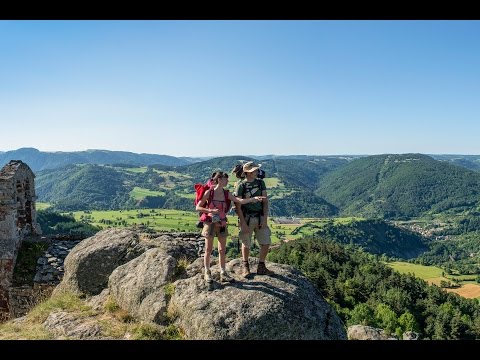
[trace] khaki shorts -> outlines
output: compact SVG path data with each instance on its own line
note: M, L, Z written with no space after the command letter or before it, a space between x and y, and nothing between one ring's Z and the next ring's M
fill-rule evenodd
M211 223L209 224L205 223L201 233L202 236L207 237L217 236L217 238L220 237L224 237L228 236L228 230L227 226L222 227L219 223Z
M248 227L249 228L248 232L244 233L240 227L239 237L245 247L250 248L251 246L251 241L252 235L254 232L258 243L261 245L271 244L271 231L268 226L266 227L258 228L259 221L259 217L251 217Z

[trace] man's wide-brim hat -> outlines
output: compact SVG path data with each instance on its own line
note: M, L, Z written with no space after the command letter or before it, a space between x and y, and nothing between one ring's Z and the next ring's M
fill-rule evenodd
M261 166L261 164L257 164L251 161L249 161L243 165L243 173L249 173L259 169Z

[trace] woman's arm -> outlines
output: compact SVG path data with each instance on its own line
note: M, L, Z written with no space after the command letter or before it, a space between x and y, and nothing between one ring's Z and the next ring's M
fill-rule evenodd
M196 210L202 212L206 213L210 213L214 214L219 212L219 210L215 208L213 209L205 207L206 202L209 197L209 196L211 189L210 189L206 191L203 196L199 203L197 203L196 208Z

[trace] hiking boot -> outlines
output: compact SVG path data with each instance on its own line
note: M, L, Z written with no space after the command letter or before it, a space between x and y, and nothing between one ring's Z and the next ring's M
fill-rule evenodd
M265 263L263 262L259 262L257 269L257 274L260 275L273 275L276 274L272 271L266 268Z
M247 261L243 261L242 266L242 276L245 278L249 277L251 273L250 271L249 262Z
M220 273L220 282L224 283L222 282L230 283L234 282L234 279L225 271Z
M205 270L204 279L207 284L211 284L213 281L211 274L211 271L209 270Z

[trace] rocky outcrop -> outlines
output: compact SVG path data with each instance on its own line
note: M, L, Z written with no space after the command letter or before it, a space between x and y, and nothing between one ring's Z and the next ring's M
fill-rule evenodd
M370 326L358 325L353 325L348 327L347 334L349 340L399 340L393 335L388 335L383 329L375 328ZM404 340L419 340L419 334L415 332L411 331L407 331L403 333L402 338Z
M109 287L110 293L115 299L118 305L124 309L128 309L131 314L141 319L158 323L162 323L165 319L165 315L167 308L167 300L164 287L173 277L177 263L176 259L157 248L147 250L143 255L123 265L114 270L109 279Z
M419 334L415 332L411 331L407 331L403 333L402 338L404 340L418 340L419 338Z
M360 325L353 325L348 327L347 334L349 340L398 340L394 337L388 336L384 330L368 326Z
M61 311L49 314L49 315L43 324L45 328L53 333L58 338L87 339L91 339L100 338L101 332L101 328L97 321L93 319L83 318L78 318L70 313Z
M134 231L127 229L121 229L114 228L101 231L92 237L84 240L72 250L65 259L64 265L65 271L63 279L55 291L66 290L72 291L79 294L94 295L99 293L107 286L109 275L119 266L124 264L133 259L145 251L144 247L140 245L139 235Z
M206 291L201 270L193 271L193 276L175 281L175 291L170 301L169 308L177 317L176 324L183 329L188 339L316 339L320 340L337 339L346 339L344 327L339 317L321 296L312 284L297 270L290 266L267 262L267 267L275 272L275 276L264 276L256 275L251 279L243 279L240 275L240 259L229 261L228 266L236 280L235 283L224 286L217 283L213 291ZM257 264L256 259L250 258L251 268L255 273ZM216 266L211 273L215 280L220 277Z
M70 252L65 261L65 275L57 290L66 289L89 295L101 294L93 297L92 304L101 308L101 302L110 297L121 307L139 320L174 326L188 339L347 339L346 333L340 318L308 280L297 270L290 266L272 263L266 265L277 273L273 276L254 276L250 279L243 279L240 275L240 259L229 261L227 268L237 281L230 284L219 284L218 265L212 265L212 274L215 281L212 289L208 288L203 280L202 238L173 234L144 234L132 229L111 229L103 231L92 237L81 242ZM256 272L257 260L251 258L251 270Z
M198 234L181 233L159 234L142 233L140 230L120 228L111 228L100 231L95 235L84 240L71 251L64 261L64 273L62 281L55 290L56 292L66 290L72 291L78 294L91 296L98 294L107 286L109 277L116 268L143 254L147 249L158 248L164 253L179 259L186 259L191 261L203 253L203 241Z

